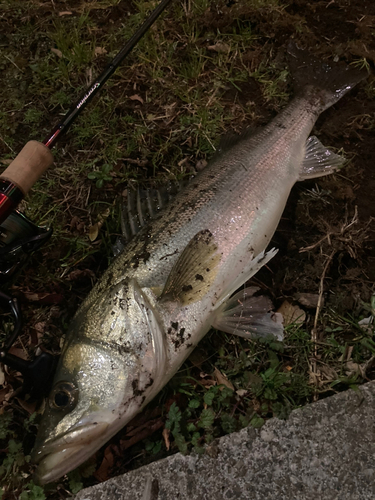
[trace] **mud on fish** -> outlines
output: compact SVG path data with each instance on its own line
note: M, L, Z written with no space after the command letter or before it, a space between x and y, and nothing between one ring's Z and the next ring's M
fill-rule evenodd
M262 129L251 135L245 134L224 151L214 157L205 169L152 219L143 220L143 227L127 245L84 301L71 323L39 430L32 458L38 465L35 478L40 484L54 481L86 460L139 412L160 390L175 373L197 344L212 326L223 331L250 338L273 336L281 340L283 336L282 326L271 312L271 305L267 299L255 295L252 288L242 288L254 274L275 255L276 249L266 250L279 221L294 182L332 173L343 164L343 159L325 148L316 137L309 137L317 117L365 77L366 73L344 66L323 64L308 53L290 44L288 49L290 69L295 83L295 97L278 116ZM155 211L149 202L149 213Z

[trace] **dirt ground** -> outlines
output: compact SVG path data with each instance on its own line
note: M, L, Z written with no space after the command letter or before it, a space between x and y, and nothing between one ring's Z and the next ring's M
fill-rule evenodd
M295 184L271 245L280 249L276 257L252 280L271 296L277 309L285 300L303 307L307 313L306 330L311 333L316 317L316 300L320 297L322 307L314 339L324 345L328 330L340 325L340 346L355 342L356 330L341 326L342 317L354 322L366 315L363 304L369 304L374 293L375 269L375 81L373 72L375 60L375 3L371 0L343 0L317 1L237 0L206 2L198 15L192 7L194 0L186 0L167 11L162 24L168 43L176 43L176 65L180 64L195 51L206 51L224 33L228 44L245 27L253 36L251 46L242 48L241 59L248 71L248 78L228 81L220 97L221 112L233 111L233 120L218 123L215 134L238 133L247 127L261 127L276 115L289 98L266 94L271 84L257 73L259 67L272 66L271 80L286 68L286 45L291 38L323 59L340 61L369 68L369 77L319 118L312 133L326 146L344 154L349 161L346 167L333 176ZM175 178L178 172L193 175L212 154L199 137L175 128L174 117L189 108L183 97L169 96L168 75L175 77L174 69L163 67L163 80L137 60L139 52L129 58L132 70L123 69L107 92L112 104L102 99L101 111L107 106L111 117L133 116L136 121L127 130L113 129L109 134L124 142L146 122L145 118L169 113L167 106L172 106L171 120L149 121L151 132L145 131L135 149L124 151L111 163L112 173L100 189L85 171L76 169L78 164L91 161L91 165L101 165L105 141L91 115L82 115L80 124L56 146L56 167L35 189L26 208L31 217L43 222L42 214L54 210L55 234L46 248L38 251L20 276L4 290L19 298L25 318L24 335L12 352L31 358L38 348L58 355L60 339L77 307L111 260L111 246L119 232L117 200L128 189L147 184L154 178ZM68 107L67 102L49 101L49 93L57 96L59 81L54 82L54 90L49 86L50 76L40 76L34 102L42 111L38 120L24 118L32 96L28 93L36 81L29 68L37 53L50 53L52 43L48 33L55 20L86 13L92 24L90 30L80 33L85 42L94 36L99 47L109 43L108 54L98 52L94 72L100 70L121 45L111 37L123 28L124 20L138 12L139 4L126 1L79 2L57 0L27 2L28 10L16 2L0 0L0 47L5 53L0 59L3 87L0 97L5 118L0 124L0 155L6 162L30 138L41 139ZM96 475L87 482L102 480L162 456L166 450L148 454L139 447L130 448L142 438L150 440L153 433L162 431L166 413L173 401L184 404L173 382L162 398L139 418L128 434L124 431L98 454L95 464ZM7 371L0 392L1 412L12 410L18 427L40 404L18 396L22 378L15 372ZM81 69L87 64L84 60L78 70L74 67L63 89L68 99L77 99L77 87L83 87L92 74ZM189 78L190 89L195 92L214 81L217 69L211 62L199 76ZM182 29L183 21L173 18L178 9L183 9L196 29L194 41ZM196 356L211 359L215 348L219 350L218 341L211 336ZM65 483L49 493L51 497L64 497L75 488ZM109 236L91 240L90 232L98 221ZM279 81L278 92L289 96L292 85L289 76ZM26 453L30 452L35 434L34 426L22 441ZM195 358L191 363L199 376L208 366ZM12 91L22 104L15 110L8 97ZM374 379L375 372L370 366L360 381ZM29 29L17 47L21 23ZM306 397L305 403L319 397L318 390ZM307 294L313 298L314 305L299 300ZM332 394L332 386L322 384L325 395ZM103 219L103 207L111 210ZM158 24L150 35L157 37ZM95 209L87 209L87 199ZM6 498L15 498L8 490ZM128 176L122 172L132 169Z

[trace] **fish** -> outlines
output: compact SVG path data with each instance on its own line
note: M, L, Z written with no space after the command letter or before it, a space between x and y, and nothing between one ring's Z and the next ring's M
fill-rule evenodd
M368 74L346 65L323 63L308 52L291 43L287 49L290 70L295 88L295 96L273 120L261 129L243 135L219 151L204 169L165 206L151 217L139 216L142 227L109 267L80 306L69 327L50 393L47 399L32 455L32 461L37 464L34 481L43 484L55 481L84 462L122 428L152 400L176 372L211 327L247 338L273 337L282 341L283 329L268 299L257 294L253 287L245 287L248 280L276 254L276 248L267 249L283 212L291 189L296 182L333 173L343 164L343 158L327 149L310 133L318 116L362 80Z

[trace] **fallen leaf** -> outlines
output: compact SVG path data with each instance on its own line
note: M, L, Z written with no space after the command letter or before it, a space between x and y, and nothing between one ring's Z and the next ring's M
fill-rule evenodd
M170 430L166 428L164 428L162 433L167 451L169 451L170 447L170 439L169 441Z
M107 53L107 50L103 47L96 47L94 51L94 52L96 56L103 55Z
M88 277L91 278L95 278L95 274L92 270L88 269L77 269L72 271L68 274L67 279L70 281L75 281L84 278Z
M359 321L358 324L362 329L366 331L370 334L371 333L373 328L374 318L371 314L370 316Z
M349 377L353 375L358 375L362 378L365 379L367 370L373 366L375 358L375 356L372 356L368 361L362 364L359 364L352 361L353 360L348 360L346 363L346 375Z
M229 53L231 49L230 50L230 46L222 42L218 42L214 45L208 46L208 50L213 51L220 53Z
M108 446L107 446L104 452L104 457L102 462L98 470L94 473L94 477L101 482L107 480L109 477L109 472L112 467L113 467L115 460L114 453L113 455L112 446L114 445L110 445Z
M4 401L6 401L6 396L10 390L11 390L9 384L8 386L0 390L0 404L3 404ZM1 415L1 411L0 409L0 413Z
M224 374L223 374L215 367L214 373L214 377L215 377L218 384L219 385L223 385L234 391L235 389L232 383L228 380Z
M61 303L64 299L64 295L57 293L42 293L24 292L23 294L26 299L31 302L37 302L41 304L57 304Z
M241 397L245 396L248 392L248 391L244 389L240 389L236 391L236 394L240 397Z
M1 162L3 165L9 165L11 164L13 160L9 159L2 159Z
M155 432L162 428L164 425L164 419L160 418L153 421L152 422L148 422L144 425L139 428L137 428L136 432L133 432L134 435L128 439L120 440L120 445L122 450L125 450L142 440L147 438L151 436ZM126 437L129 435L125 436Z
M93 225L89 227L89 231L88 233L90 241L95 241L98 235L99 231L107 217L108 217L110 213L110 209L108 207L105 211L98 215L98 222Z
M305 322L306 318L306 314L299 306L291 304L291 303L285 300L276 312L282 314L284 320L283 325L287 326L293 323L296 325L301 325Z
M200 384L207 388L209 388L217 385L217 381L215 380L209 375L203 372L200 372Z
M45 322L39 322L34 325L34 329L36 333L36 340L35 338L32 342L33 345L36 345L43 337L47 327L47 323Z
M98 236L99 232L99 225L100 224L96 223L95 224L89 227L88 234L89 238L91 242L95 241Z
M198 172L202 170L206 167L208 163L207 161L203 159L204 160L200 160L197 162L195 167Z
M24 349L18 348L12 346L8 351L8 353L21 359L26 360L28 359L28 356Z
M318 304L319 299L319 295L318 294L306 293L299 293L295 295L295 299L301 304L306 307L311 308L316 308ZM323 305L323 301L322 299L321 306Z
M60 58L64 57L63 56L62 52L58 49L54 48L51 48L51 51L55 54Z
M139 101L142 104L144 104L144 100L137 94L130 96L130 99L134 101L135 100Z
M37 403L37 401L29 402L17 397L15 398L21 407L30 415L34 413L36 409Z
M326 382L330 382L334 381L338 379L338 373L331 367L327 365L320 365L319 370L322 377L320 378Z

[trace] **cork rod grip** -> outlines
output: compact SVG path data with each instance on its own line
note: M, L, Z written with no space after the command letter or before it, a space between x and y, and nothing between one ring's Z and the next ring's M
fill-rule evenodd
M53 157L51 151L42 143L35 141L29 141L13 161L0 176L0 178L8 180L12 182L21 189L24 194L27 194L28 192L45 171L53 164Z

